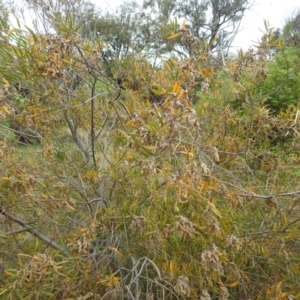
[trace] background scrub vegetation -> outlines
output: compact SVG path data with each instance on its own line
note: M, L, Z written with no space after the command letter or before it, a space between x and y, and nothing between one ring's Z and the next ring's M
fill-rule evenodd
M42 18L44 30L10 26L8 18L8 6L2 6L0 56L1 63L0 118L0 299L160 299L299 299L299 237L299 115L298 86L299 46L291 36L297 31L292 17L281 34L265 23L265 31L259 44L247 51L240 50L236 55L225 55L225 44L214 52L214 28L222 28L214 22L211 35L199 36L187 12L186 22L171 21L166 9L164 19L156 19L157 41L157 47L138 48L138 44L113 48L116 35L90 38L86 33L87 24L80 23L78 6L84 15L91 6L78 1L74 3L27 1L35 10L37 18ZM99 25L123 20L105 15L99 18ZM124 27L133 35L133 27ZM219 1L210 1L215 8ZM234 5L244 1L230 1Z

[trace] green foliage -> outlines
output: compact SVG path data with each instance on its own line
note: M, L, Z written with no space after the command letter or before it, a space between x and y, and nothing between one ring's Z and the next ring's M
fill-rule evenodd
M298 107L299 103L300 84L300 62L299 51L296 47L288 46L276 53L274 59L268 63L268 75L263 83L259 87L258 89L265 100L265 104L274 114L293 106Z
M300 45L300 11L299 9L294 11L292 15L285 21L285 24L282 31L282 34L286 43L293 46L299 47Z

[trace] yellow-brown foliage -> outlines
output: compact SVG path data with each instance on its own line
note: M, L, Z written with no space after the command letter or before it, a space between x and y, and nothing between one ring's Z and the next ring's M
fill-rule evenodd
M0 98L1 134L0 223L1 279L0 296L4 299L272 299L299 299L299 201L298 180L299 113L295 108L275 118L270 116L259 100L255 87L264 77L265 56L256 59L255 52L249 52L216 71L209 53L183 60L172 59L164 63L162 69L156 69L144 58L131 57L116 63L116 75L126 78L122 97L118 97L118 88L101 70L101 63L98 59L99 44L85 43L69 27L69 32L59 35L43 36L35 35L21 36L25 46L16 45L4 51L13 51L23 81L33 90L27 98L16 101L16 96ZM35 134L41 135L37 143L20 145L17 137L20 133L30 137ZM9 90L14 83L3 75L4 90ZM151 101L150 90L159 95L160 101ZM74 85L74 73L79 76L79 83ZM30 68L32 74L22 73L25 67ZM238 106L230 100L238 99L242 102ZM12 129L15 123L19 124L18 130Z

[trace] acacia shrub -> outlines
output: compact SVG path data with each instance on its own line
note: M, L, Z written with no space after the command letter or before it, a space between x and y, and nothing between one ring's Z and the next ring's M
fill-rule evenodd
M255 87L260 79L262 61L251 61L249 55L230 62L228 70L218 74L204 66L209 53L202 53L201 57L170 61L157 71L148 61L144 65L144 74L151 74L164 92L160 103L152 103L143 96L143 85L147 78L141 76L141 83L130 87L124 92L122 101L116 98L117 90L104 87L110 83L101 71L101 61L98 56L102 44L82 41L68 17L60 26L65 30L50 36L38 36L33 33L24 39L28 42L24 63L32 68L49 95L47 101L40 104L46 113L33 115L37 124L43 128L43 139L41 145L28 147L28 153L22 153L17 145L9 146L3 140L1 144L1 157L5 165L1 180L1 249L3 253L4 273L0 294L5 299L46 299L61 298L122 299L126 298L161 299L231 299L278 299L286 297L298 297L299 257L298 193L283 178L293 174L280 159L278 168L268 170L252 168L248 160L251 155L260 155L263 147L258 147L254 140L255 122L261 118L268 120L267 112L260 105ZM221 99L237 92L248 96L242 111L233 109ZM197 76L208 79L200 89L204 97L194 105L191 99ZM82 84L70 89L70 69L81 76ZM63 142L61 134L68 127L75 143ZM139 81L140 69L133 66L130 70L133 80ZM262 124L257 122L257 140L261 140ZM222 85L223 81L231 79L230 91ZM6 117L11 115L2 107ZM296 148L297 139L293 136ZM298 128L297 119L294 128Z
M275 115L278 113L294 106L299 108L299 98L300 66L299 48L288 45L276 52L273 59L268 64L268 75L264 81L258 86L258 90L264 99L264 103L271 111Z

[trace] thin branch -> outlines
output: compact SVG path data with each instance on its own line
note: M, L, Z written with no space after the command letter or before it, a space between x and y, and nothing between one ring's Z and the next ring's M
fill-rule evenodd
M94 99L92 100L91 101L91 113L90 118L91 116L90 122L91 122L90 126L91 126L90 130L91 140L91 147L92 153L93 165L96 169L97 165L95 154L95 139L96 141L95 134L95 114L94 116L95 110L95 99ZM95 94L95 91L97 79L95 78L94 77L91 93L91 98L93 98Z
M291 222L285 226L283 230L281 231L285 232L288 228L289 227L294 224L300 221L300 218L297 219L292 222Z
M244 196L253 198L266 199L264 200L269 201L276 205L278 207L282 207L289 210L291 209L290 207L286 206L275 200L273 199L276 197L283 196L287 196L296 195L300 192L296 192L292 193L287 193L277 194L265 195L261 195L253 194L253 193L246 195L248 194L240 194L240 196Z
M54 241L48 237L41 233L35 229L29 226L28 226L26 222L10 214L2 209L0 209L0 215L3 215L12 221L20 225L24 228L24 230L29 232L36 237L44 242L48 245L56 250L60 251L64 256L69 257L69 253L65 251L64 250L63 248ZM15 233L17 233L16 230Z
M27 228L18 228L20 229L13 230L9 232L5 232L5 235L9 236L7 235L12 235L24 232L25 231L27 231Z

